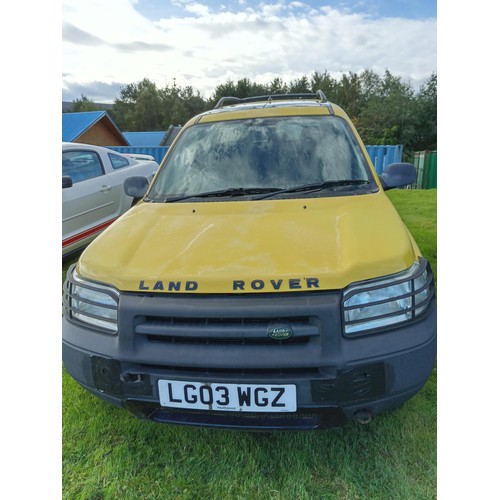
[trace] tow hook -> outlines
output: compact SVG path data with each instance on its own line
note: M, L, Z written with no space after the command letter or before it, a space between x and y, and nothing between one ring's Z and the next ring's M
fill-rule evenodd
M356 411L353 416L356 421L357 422L364 425L368 424L372 421L373 417L372 413L370 410L366 409L362 409Z
M124 382L132 384L137 383L142 381L142 375L137 373L133 373L127 372L120 376L121 380Z

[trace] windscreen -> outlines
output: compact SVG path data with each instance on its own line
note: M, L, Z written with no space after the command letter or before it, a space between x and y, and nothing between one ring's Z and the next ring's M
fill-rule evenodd
M190 195L203 192L233 188L275 188L284 189L315 182L351 180L370 181L371 177L360 148L347 123L342 118L331 116L282 117L236 120L194 125L183 132L158 176L149 194L151 199Z

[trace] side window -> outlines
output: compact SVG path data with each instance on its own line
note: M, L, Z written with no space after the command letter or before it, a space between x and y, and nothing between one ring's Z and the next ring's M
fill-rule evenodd
M113 170L114 169L120 169L126 167L130 165L130 162L125 158L116 154L108 153L109 158L111 162Z
M74 183L76 183L104 175L99 155L95 151L79 150L74 150L72 151L64 151L62 154L62 175L71 177Z

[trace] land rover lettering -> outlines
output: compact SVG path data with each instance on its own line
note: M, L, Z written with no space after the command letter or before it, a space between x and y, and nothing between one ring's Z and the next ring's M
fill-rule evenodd
M150 290L155 291L166 291L170 292L187 291L194 291L198 289L198 283L195 281L185 281L187 282L173 281L165 282L161 280L158 280L153 283L146 282L145 280L141 280L137 289L146 291Z
M301 289L320 289L319 279L315 277L307 277L305 278L277 279L262 280L264 279L246 280L233 280L233 285L232 289L235 291L262 290L277 291L282 290L288 287L290 290Z

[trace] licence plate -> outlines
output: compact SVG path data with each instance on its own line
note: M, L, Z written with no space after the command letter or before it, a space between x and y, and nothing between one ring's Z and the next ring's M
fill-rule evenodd
M229 384L225 383L205 383L182 381L158 380L158 386L161 405L167 407L216 411L253 412L293 412L297 410L296 399L296 385Z

